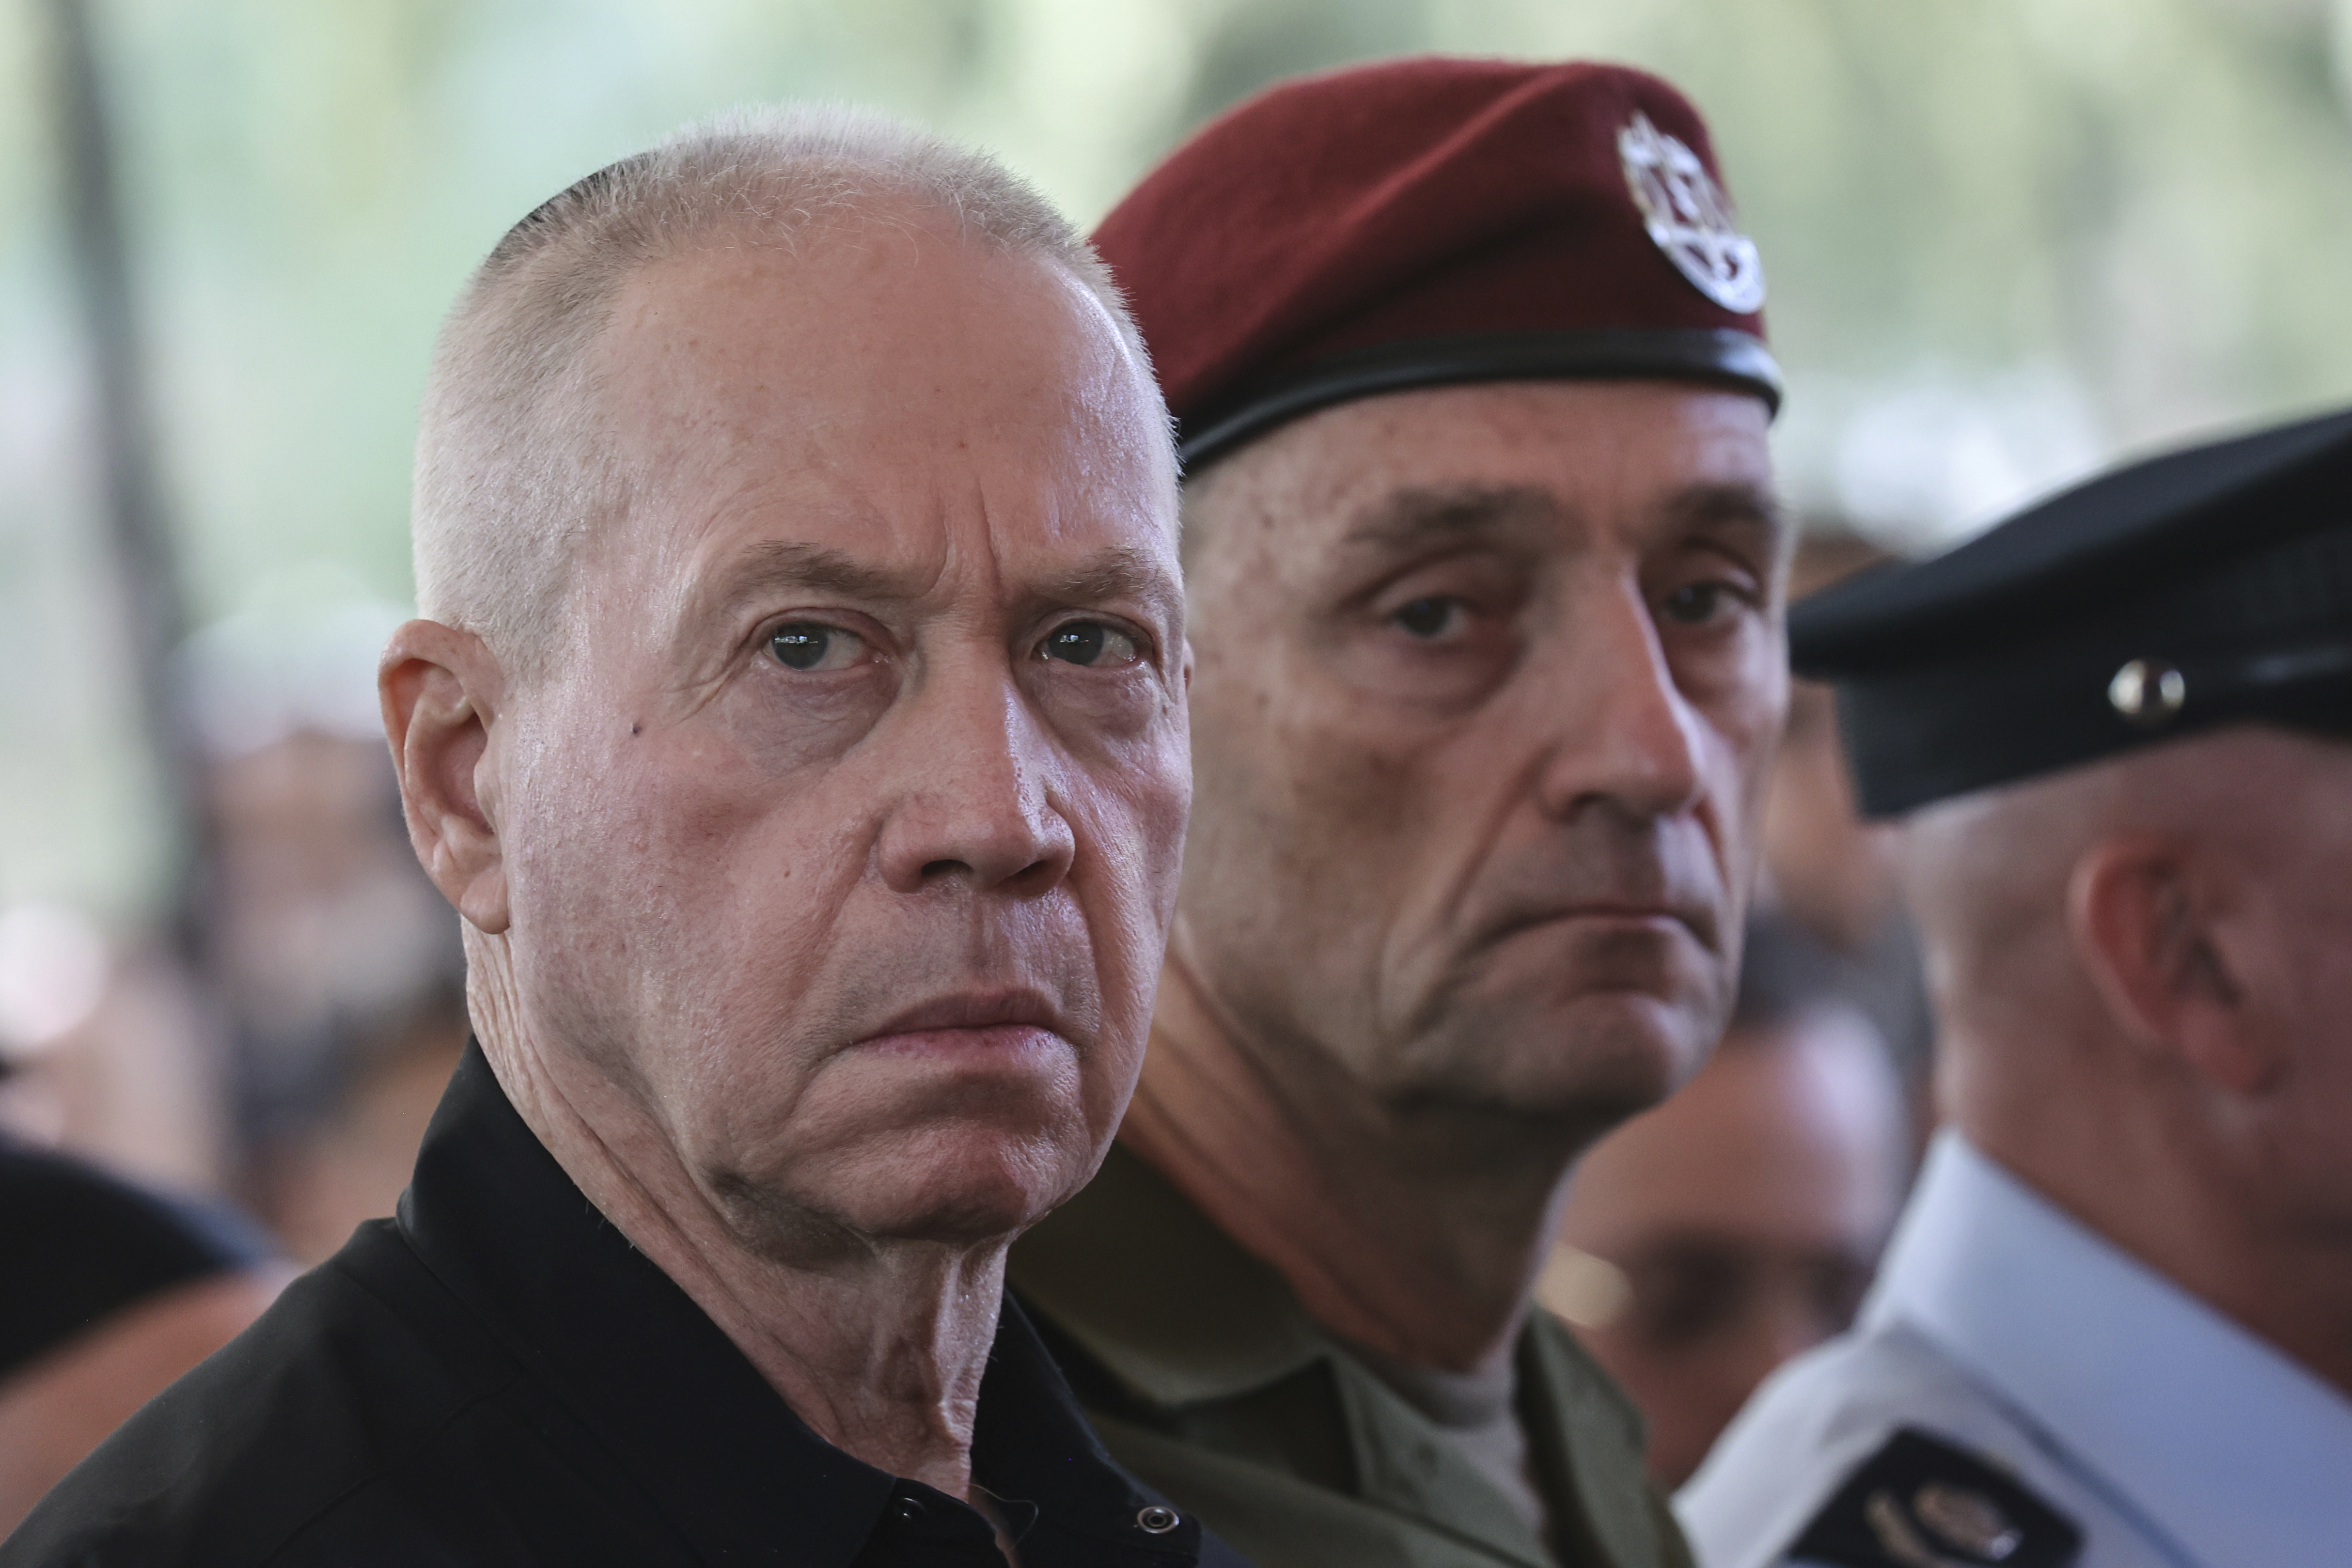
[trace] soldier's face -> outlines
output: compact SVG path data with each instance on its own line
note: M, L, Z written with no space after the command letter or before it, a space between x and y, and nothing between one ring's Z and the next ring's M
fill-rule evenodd
M1446 1102L1603 1122L1658 1099L1703 1060L1729 1005L1768 757L1784 710L1783 529L1771 499L1764 408L1748 395L1660 384L1508 384L1363 399L1299 421L1238 452L1203 475L1189 501L1188 583L1195 650L1195 809L1178 927L1182 952L1256 1039L1307 1048L1393 1103Z
M614 457L633 493L628 517L586 548L571 610L570 653L514 710L500 742L516 986L534 1022L642 1103L712 1205L758 1248L824 1251L878 1236L955 1240L1001 1234L1036 1217L1090 1176L1133 1088L1173 897L1189 792L1174 483L1155 400L1100 308L1060 273L1025 258L987 255L914 218L782 252L724 247L661 263L629 284L596 357Z

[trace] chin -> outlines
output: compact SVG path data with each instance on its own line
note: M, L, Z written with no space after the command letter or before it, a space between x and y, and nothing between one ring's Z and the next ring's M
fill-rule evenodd
M1727 1020L1735 985L1730 967L1684 932L1590 932L1571 925L1540 933L1547 938L1507 944L1472 984L1455 994L1453 1011L1436 1031L1443 1055L1507 1098L1565 1110L1603 1103L1624 1108L1625 1115L1654 1105L1678 1088L1704 1064Z
M724 1194L739 1231L763 1251L807 1258L810 1248L866 1250L877 1240L906 1240L970 1246L1012 1236L1039 1219L1089 1179L1115 1128L1115 1106L1100 1103L1108 1093L1066 1047L1044 1053L844 1053L799 1096L765 1115L744 1104L706 1148L710 1187Z
M1545 1006L1465 1008L1450 1016L1441 1029L1415 1045L1414 1099L1585 1128L1608 1126L1658 1104L1698 1069L1715 1038L1710 1011L1645 993L1600 993Z
M1537 1077L1552 1080L1558 1092L1615 1106L1626 1116L1655 1106L1688 1080L1704 1062L1718 1032L1710 1009L1696 1010L1685 1004L1651 995L1635 994L1586 997L1546 1030L1552 1047L1541 1053Z
M935 1129L914 1140L915 1147L876 1152L876 1158L845 1163L827 1205L865 1236L957 1245L975 1245L1010 1237L1040 1220L1090 1176L1096 1149L1073 1149L1055 1140L982 1128Z
M1109 1138L1109 1128L1097 1134L1075 1117L1011 1118L984 1112L877 1128L816 1140L787 1140L763 1160L736 1163L730 1174L714 1179L747 1242L781 1260L805 1264L828 1252L862 1252L877 1241L919 1241L966 1247L1010 1237L1043 1217L1088 1181Z

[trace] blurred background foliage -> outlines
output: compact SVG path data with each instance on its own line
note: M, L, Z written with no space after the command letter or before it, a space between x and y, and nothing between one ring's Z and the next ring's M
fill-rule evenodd
M1676 79L1709 114L1744 216L1768 259L1772 328L1792 386L1780 436L1790 492L1802 506L1913 549L1948 537L2124 449L2352 397L2352 0L91 0L153 375L162 469L196 622L226 654L204 668L215 683L335 679L362 686L319 700L366 706L363 646L407 602L406 472L414 408L436 319L468 268L516 216L577 176L688 120L739 101L819 97L877 103L992 146L1087 222L1191 125L1279 75L1417 49L1631 60ZM0 900L63 900L122 928L152 913L164 857L152 767L142 762L126 638L94 518L89 380L70 308L46 7L0 0Z

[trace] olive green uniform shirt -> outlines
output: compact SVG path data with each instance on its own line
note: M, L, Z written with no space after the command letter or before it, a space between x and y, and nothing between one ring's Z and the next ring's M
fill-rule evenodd
M1118 1461L1266 1568L1689 1568L1690 1555L1667 1508L1643 1473L1642 1419L1622 1394L1549 1315L1537 1311L1517 1347L1517 1410L1528 1438L1530 1476L1548 1510L1549 1543L1442 1428L1310 1320L1279 1274L1234 1243L1141 1158L1116 1145L1095 1183L1014 1245L1010 1280L1058 1357L1107 1446Z

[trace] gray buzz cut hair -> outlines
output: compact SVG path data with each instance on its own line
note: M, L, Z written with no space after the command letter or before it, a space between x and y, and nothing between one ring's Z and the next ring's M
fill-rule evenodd
M587 361L626 281L645 266L716 240L793 247L805 236L855 222L870 208L916 206L943 215L968 241L1039 258L1069 273L1104 307L1148 385L1150 357L1116 285L1089 244L1043 195L989 155L881 114L835 105L740 110L681 131L654 148L588 174L511 227L467 281L438 335L420 414L411 526L419 615L479 635L511 672L539 674L558 631L580 543L629 504L629 484L604 449Z

